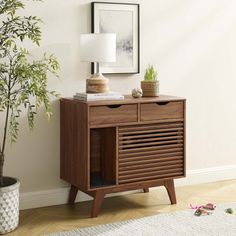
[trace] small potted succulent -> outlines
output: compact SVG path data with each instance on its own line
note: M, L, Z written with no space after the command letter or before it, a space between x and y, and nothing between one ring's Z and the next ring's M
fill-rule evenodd
M141 82L141 88L143 92L143 97L155 97L159 96L159 81L157 79L158 72L154 69L153 65L148 65L144 76L144 80L142 81Z
M38 17L17 15L17 10L23 9L25 4L20 0L0 0L0 16L1 20L0 25L0 117L3 124L3 129L0 133L0 234L4 234L13 230L18 226L19 216L19 183L18 179L4 175L3 170L5 159L5 150L8 140L12 143L16 142L19 129L19 119L24 109L26 112L29 126L31 130L34 125L34 118L42 104L45 108L48 119L52 114L50 100L50 96L58 96L54 91L48 91L47 86L47 81L50 73L57 77L57 72L59 68L59 64L54 56L44 54L43 58L35 61L30 55L28 51L24 48L22 43L27 39L38 46L41 39L41 33L39 25L41 21Z

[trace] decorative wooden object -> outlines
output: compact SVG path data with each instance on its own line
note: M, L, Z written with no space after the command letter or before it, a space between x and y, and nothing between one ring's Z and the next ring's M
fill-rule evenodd
M61 99L61 178L71 184L71 188L68 202L72 204L75 200L78 189L95 198L91 215L91 217L97 217L105 194L130 190L141 189L145 192L149 192L149 187L160 186L165 186L172 204L176 203L174 183L175 178L185 177L185 99L171 96L161 95L159 97L151 98L144 98L135 99L130 96L126 96L125 100L115 101L103 101L89 102L79 101L75 99Z
M109 83L109 79L105 78L103 75L98 73L99 74L95 74L90 78L86 80L86 92L89 93L104 93L109 92L109 88L108 83Z

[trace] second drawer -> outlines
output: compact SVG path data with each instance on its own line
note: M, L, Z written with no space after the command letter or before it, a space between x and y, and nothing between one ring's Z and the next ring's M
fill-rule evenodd
M89 113L90 120L90 125L95 125L112 124L128 122L137 122L138 120L138 111L137 104L127 104L123 105L110 105L90 107L90 115Z
M180 119L184 118L184 102L182 101L177 101L173 102L157 102L141 104L141 121L161 120L164 119Z

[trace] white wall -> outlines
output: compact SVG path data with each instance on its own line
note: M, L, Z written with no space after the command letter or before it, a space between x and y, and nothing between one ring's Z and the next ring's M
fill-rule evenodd
M112 90L116 90L126 94L130 93L131 89L138 86L143 76L145 67L149 62L158 67L161 86L161 93L182 96L187 98L187 169L191 170L232 165L236 165L236 127L235 123L236 119L236 66L236 0L140 0L141 14L141 73L137 75L118 76L110 76L110 86ZM63 97L70 96L79 91L85 91L85 80L89 75L91 65L79 62L79 53L78 42L80 33L90 32L90 0L45 0L44 3L30 2L26 13L39 16L44 20L43 37L41 48L32 48L33 53L37 54L46 50L55 53L61 62L61 80L50 79L48 88L59 91ZM21 192L30 192L57 189L67 185L59 177L59 101L53 101L54 116L49 124L46 120L42 109L37 119L34 131L29 133L26 123L26 117L22 117L22 127L18 143L7 148L6 157L5 175L17 176L21 181ZM0 120L2 128L3 118L1 114Z

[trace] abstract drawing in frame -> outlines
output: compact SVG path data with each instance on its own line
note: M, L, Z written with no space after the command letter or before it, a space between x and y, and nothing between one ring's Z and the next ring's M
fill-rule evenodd
M139 54L139 4L120 3L100 2L92 2L92 33L116 33L117 43L117 51L116 62L110 63L98 63L100 64L99 68L101 73L116 74L126 73L127 74L135 73L139 73L140 60L139 59L140 55ZM96 70L95 65L96 64L92 63L92 73Z

